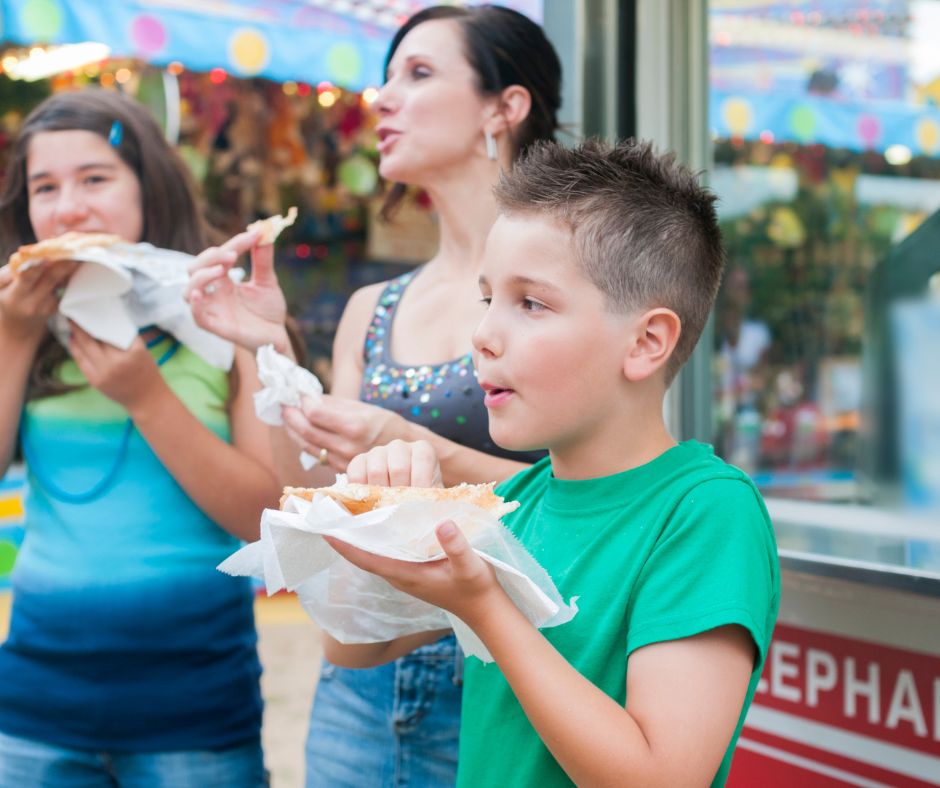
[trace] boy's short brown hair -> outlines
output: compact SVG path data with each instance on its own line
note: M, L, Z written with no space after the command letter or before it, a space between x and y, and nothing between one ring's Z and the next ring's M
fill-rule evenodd
M590 140L571 150L552 142L534 144L509 173L504 173L495 190L501 213L547 215L570 227L579 262L589 279L605 294L610 309L619 313L664 306L675 311L681 322L681 335L665 370L668 385L689 357L707 321L720 281L725 258L712 193L700 185L692 171L676 163L674 154L659 155L648 142L626 140L613 146L598 140Z

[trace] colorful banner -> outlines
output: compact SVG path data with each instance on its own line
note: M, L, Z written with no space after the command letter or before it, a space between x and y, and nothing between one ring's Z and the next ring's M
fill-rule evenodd
M25 491L24 469L14 466L5 477L0 478L0 591L9 587L10 577L23 535L22 521L24 512L22 498Z
M821 144L834 148L883 151L898 144L907 147L914 156L922 155L932 157L940 155L940 107L918 107L902 102L845 102L809 95L801 98L772 94L741 94L711 90L710 95L709 117L711 130L717 137L774 142L796 142L800 144Z
M433 4L432 0L400 0L396 4L371 0L341 3L346 12L334 11L328 0L315 3L302 0L117 0L0 0L0 38L20 44L59 44L95 41L109 45L114 57L135 57L160 66L179 60L187 69L205 72L218 67L241 77L262 76L276 81L329 82L355 91L381 82L386 49L396 29L412 12ZM519 0L502 4L512 6L540 21L542 0Z

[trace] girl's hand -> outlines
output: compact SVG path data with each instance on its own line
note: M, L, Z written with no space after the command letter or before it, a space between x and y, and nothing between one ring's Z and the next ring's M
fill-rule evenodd
M130 348L125 351L96 339L70 320L71 335L69 347L71 355L91 386L126 409L133 418L134 410L144 404L149 396L161 390L165 385L156 363L140 337L136 337Z
M273 344L279 352L290 355L290 344L285 327L287 313L286 302L274 271L273 245L255 246L260 234L256 231L238 234L221 246L207 249L198 256L190 268L190 282L185 296L192 308L194 318L198 325L253 352L265 344ZM239 256L247 250L251 251L252 273L249 280L237 284L230 279L229 273Z
M348 398L324 395L317 403L305 397L301 408L282 407L282 416L287 433L296 444L314 456L319 456L321 448L326 450L326 462L336 471L343 472L353 458L377 446L383 446L397 439L408 439L410 425L405 419L389 410Z
M23 338L41 337L45 329L47 319L57 312L62 291L79 263L72 261L54 261L31 266L14 277L9 265L0 268L0 326L15 336Z
M496 604L506 604L508 598L497 580L492 566L477 554L455 524L451 521L443 521L436 528L438 540L447 557L436 561L426 562L408 562L375 555L333 537L323 537L341 556L363 570L379 575L397 589L451 612L471 627Z

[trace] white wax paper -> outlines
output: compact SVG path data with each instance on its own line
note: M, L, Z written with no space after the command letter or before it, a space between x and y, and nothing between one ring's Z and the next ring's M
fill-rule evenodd
M323 395L323 387L317 377L311 372L275 350L273 345L268 344L258 349L256 359L259 380L265 387L254 394L254 404L257 417L265 423L275 426L282 425L281 406L300 407L303 394L317 402ZM300 454L300 463L306 471L319 461L304 450Z
M443 557L434 529L442 520L451 519L463 530L477 553L494 567L499 582L532 624L540 628L564 624L577 614L576 597L566 605L547 573L500 522L483 509L464 502L409 502L353 516L329 497L316 495L312 503L297 497L287 498L284 511L267 509L262 515L260 540L242 548L217 567L225 573L263 578L269 595L284 589L296 592L307 614L335 639L343 643L378 643L413 633L452 627L465 654L492 662L492 656L470 628L452 614L393 588L383 578L361 570L341 557L322 537L331 535L377 555L422 563Z
M210 364L221 369L230 370L234 357L234 348L231 343L197 326L183 294L189 279L188 268L193 256L143 243L119 243L104 247L92 247L74 252L73 259L83 262L69 280L59 304L59 314L72 320L95 338L125 350L131 346L141 326L155 325L167 331ZM52 329L61 336L63 323L60 318L52 322Z

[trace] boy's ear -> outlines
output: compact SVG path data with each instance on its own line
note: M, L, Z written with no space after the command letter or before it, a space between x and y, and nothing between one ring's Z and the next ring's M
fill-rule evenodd
M664 366L673 353L681 333L681 321L676 313L666 308L655 308L639 316L633 324L633 333L624 362L623 372L628 381L637 382L647 379Z
M486 125L486 130L495 135L514 128L524 121L530 113L532 101L530 93L526 88L519 85L511 85L503 90L495 107L494 113Z

